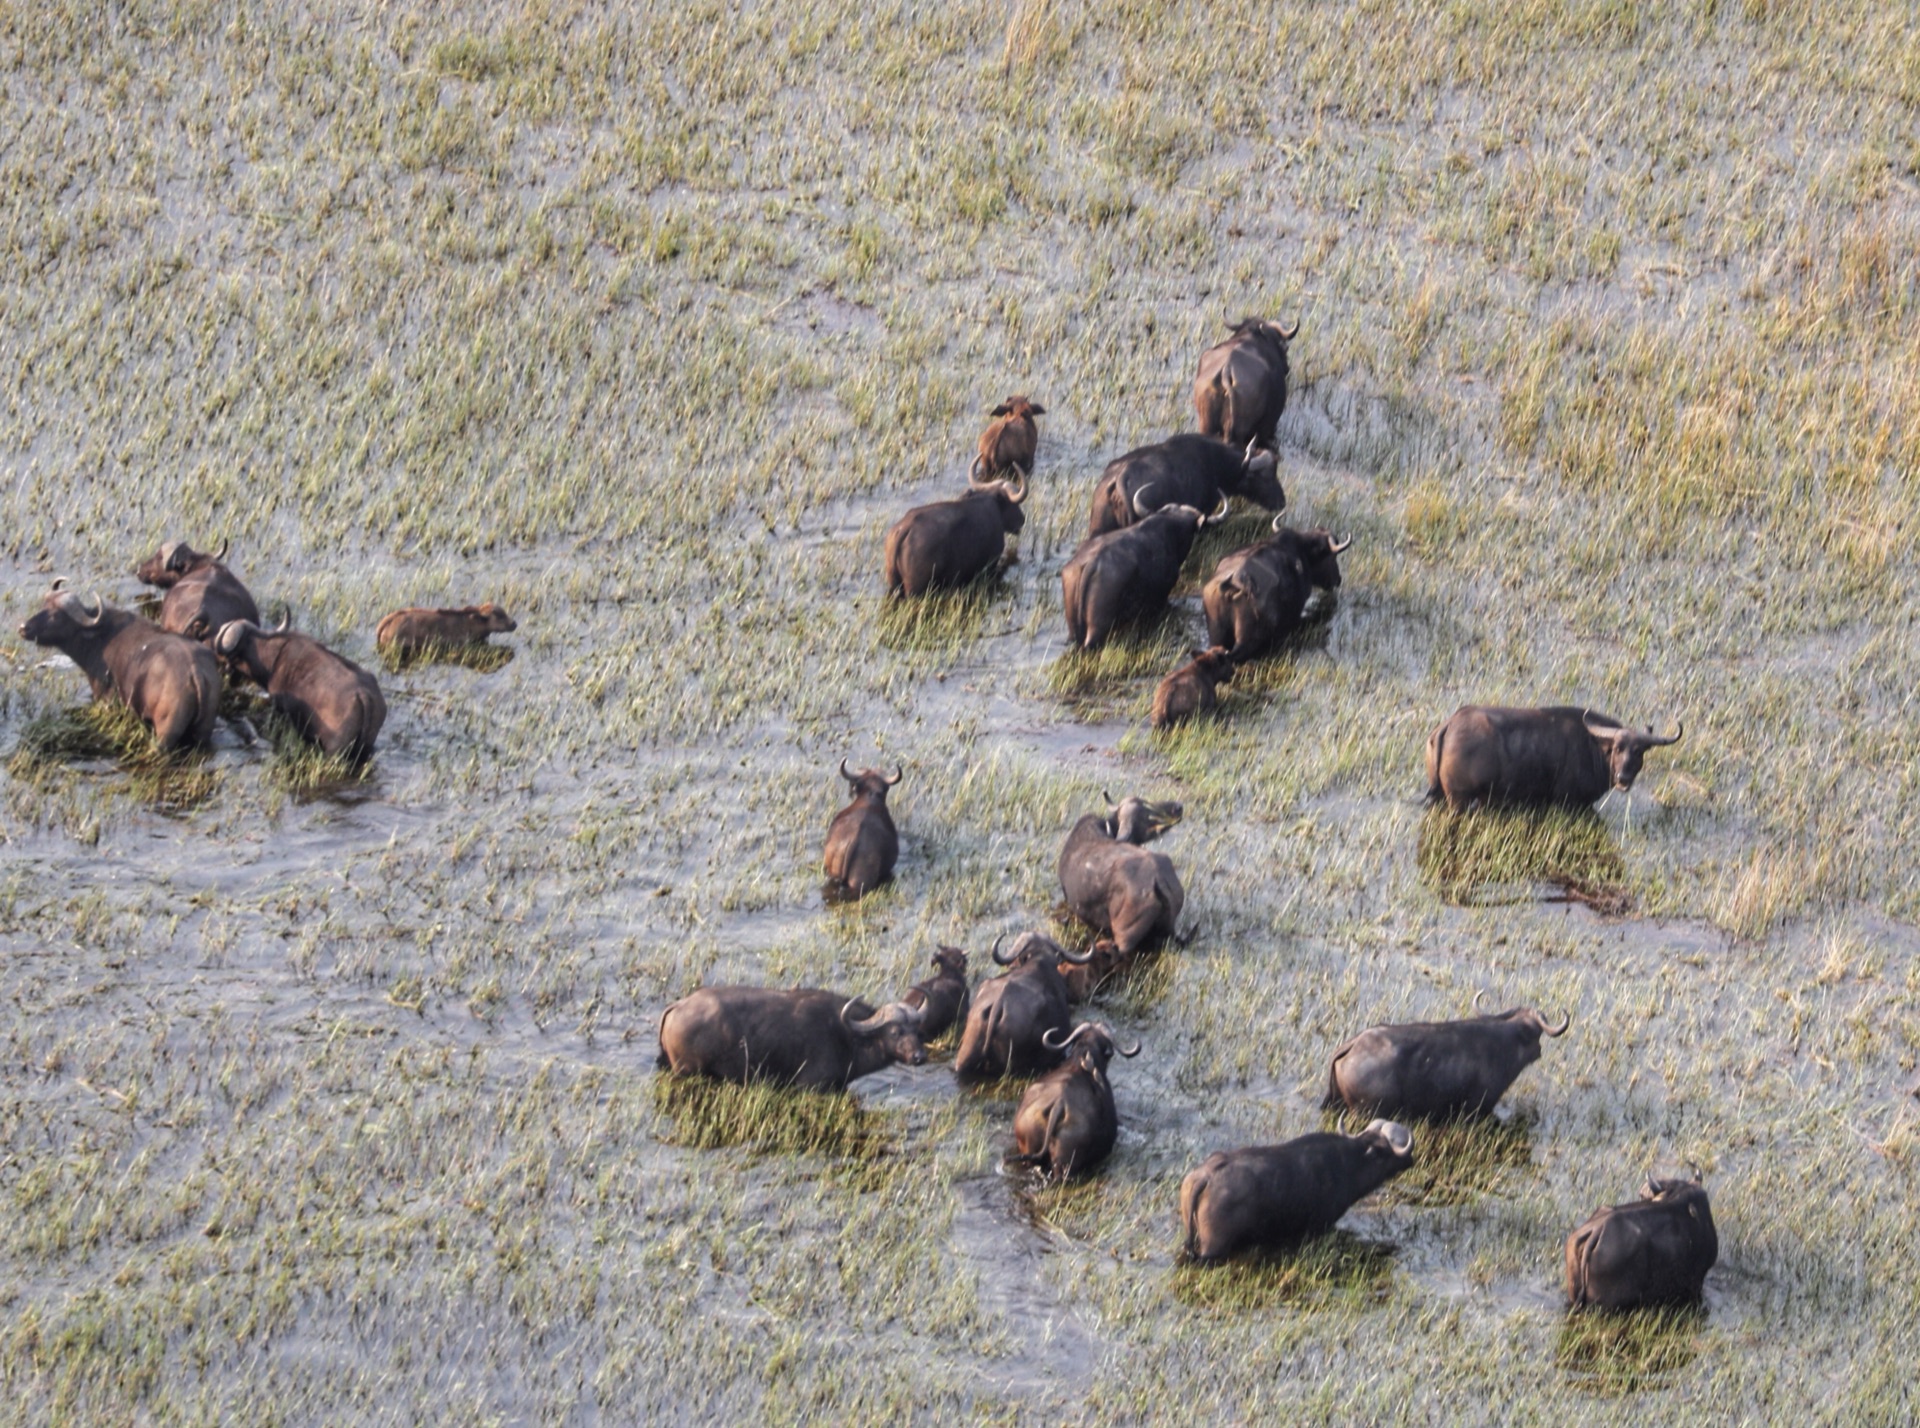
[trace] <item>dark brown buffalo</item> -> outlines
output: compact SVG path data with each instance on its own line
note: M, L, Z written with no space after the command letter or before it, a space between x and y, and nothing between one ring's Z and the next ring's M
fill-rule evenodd
M1211 515L1188 505L1164 506L1149 513L1137 524L1083 541L1062 571L1063 605L1071 639L1074 646L1092 650L1102 644L1119 624L1148 615L1165 606L1198 531L1208 523L1225 517L1226 503L1224 496Z
M1119 1048L1105 1024L1083 1023L1062 1040L1049 1031L1044 1039L1067 1055L1066 1062L1030 1085L1022 1097L1014 1117L1015 1153L1010 1159L1039 1168L1049 1178L1063 1180L1093 1168L1109 1157L1117 1138L1117 1112L1106 1068L1114 1054L1131 1058L1141 1051L1138 1042L1131 1048Z
M1572 1306L1613 1310L1696 1304L1702 1299L1705 1276L1717 1260L1718 1242L1707 1194L1697 1177L1692 1180L1648 1178L1639 1200L1600 1209L1567 1236L1564 1255L1567 1296Z
M1325 1104L1388 1117L1446 1118L1490 1113L1523 1069L1539 1059L1541 1036L1558 1037L1570 1026L1570 1014L1555 1027L1532 1008L1516 1008L1503 1013L1454 1021L1377 1026L1362 1032L1339 1047L1331 1059Z
M201 643L163 630L141 617L95 600L85 601L56 581L41 610L20 625L20 635L34 644L58 649L83 671L96 699L119 698L150 728L162 752L207 744L216 722L221 694L220 670L211 652Z
M834 815L827 834L824 861L826 875L837 888L856 898L891 880L898 854L898 835L886 802L887 791L901 780L904 771L897 767L891 777L874 768L850 773L843 758L838 775L849 783L853 800Z
M1117 805L1111 818L1089 813L1077 821L1059 857L1057 871L1067 904L1076 915L1111 939L1118 957L1124 960L1152 938L1174 933L1184 902L1184 891L1169 857L1141 846L1176 825L1184 814L1178 802L1153 803L1131 796Z
M1254 1247L1286 1247L1332 1229L1351 1206L1412 1165L1413 1136L1404 1125L1377 1119L1359 1134L1314 1133L1280 1144L1215 1153L1184 1178L1179 1195L1185 1254L1192 1260L1211 1262Z
M911 987L901 998L902 1003L922 1009L924 1017L920 1032L924 1041L935 1040L967 1015L970 998L967 976L967 954L963 949L941 945L932 956L934 975Z
M864 1002L826 990L726 986L702 988L671 1004L660 1017L658 1067L738 1083L761 1081L819 1091L843 1091L851 1080L876 1072L897 1061L914 1066L925 1062L920 1010L897 1002L875 1011Z
M275 710L289 721L301 737L328 754L361 764L372 754L386 715L386 703L373 674L307 636L287 630L285 623L271 632L243 619L222 626L213 644L216 652L266 691Z
M1003 957L997 938L990 955L996 964L1011 969L1004 975L984 981L975 991L954 1063L955 1074L964 1081L1030 1074L1050 1069L1062 1059L1061 1050L1044 1042L1049 1031L1063 1037L1070 1031L1069 996L1058 964L1084 964L1087 955L1070 953L1040 933L1025 933L1015 943L1012 951Z
M1274 454L1187 432L1125 454L1108 464L1095 490L1089 525L1089 536L1096 536L1128 527L1161 507L1181 504L1211 511L1229 496L1239 495L1273 512L1284 508L1286 497L1276 474Z
M1470 705L1458 709L1431 736L1427 745L1428 803L1444 800L1455 811L1478 805L1590 805L1610 790L1630 791L1648 749L1675 743L1683 736L1683 725L1667 738L1629 729L1612 718L1577 707L1520 708Z
M1201 354L1193 388L1193 402L1200 431L1238 445L1253 441L1270 451L1275 449L1277 423L1284 410L1288 392L1288 345L1299 331L1298 323L1290 331L1269 320L1245 318L1232 326L1232 336Z
M998 564L1004 555L1006 537L1021 532L1025 519L1021 507L1029 492L1024 474L1017 481L1005 480L976 485L961 497L911 508L889 529L885 541L885 574L888 595L917 597L931 590L961 587Z
M165 589L159 623L163 629L198 640L210 640L227 621L242 619L258 623L261 616L252 595L224 563L229 544L224 541L218 553L197 552L184 541L167 542L135 569L141 582Z
M1298 531L1282 529L1276 516L1271 538L1223 556L1201 594L1211 644L1229 647L1235 662L1245 663L1266 653L1301 627L1305 608L1314 587L1331 591L1342 584L1337 557L1349 547L1352 539L1336 540L1326 530Z
M443 650L486 644L491 633L515 631L517 624L505 610L491 602L459 608L405 608L391 612L380 621L376 629L376 648L395 656L412 656Z
M1031 475L1037 443L1037 428L1033 418L1045 414L1045 408L1023 395L1013 395L995 407L989 415L995 418L980 438L978 455L972 469L974 478L992 477L1015 469L1027 477Z
M1216 709L1218 685L1231 681L1235 662L1227 649L1216 646L1205 651L1193 650L1190 662L1172 671L1158 685L1153 696L1151 721L1154 728L1163 729Z

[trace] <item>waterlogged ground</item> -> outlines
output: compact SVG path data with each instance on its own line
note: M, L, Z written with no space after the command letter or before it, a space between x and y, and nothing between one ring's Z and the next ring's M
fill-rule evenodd
M112 13L44 6L1 26L0 600L22 621L56 575L131 603L133 563L165 539L222 540L263 605L372 666L372 627L394 606L498 600L521 621L505 664L382 671L391 714L370 774L344 783L278 744L259 706L234 698L212 755L174 768L82 705L80 674L21 641L0 642L0 1416L15 1422L724 1421L1911 1421L1920 1153L1914 531L1920 528L1915 35L1897 9L1556 3L1325 9L934 5L844 16L778 1L617 17L505 5L312 17L177 5ZM930 949L1051 921L1059 840L1108 790L1184 802L1170 836L1194 936L1089 1009L1146 1049L1116 1067L1121 1145L1094 1181L1038 1192L1000 1173L1015 1092L958 1093L943 1054L825 1099L667 1083L653 1073L657 1011L702 981L820 984L880 996L922 976ZM1194 356L1249 311L1302 321L1281 456L1294 520L1355 533L1338 599L1293 648L1230 686L1219 723L1163 738L1144 728L1151 686L1202 633L1192 580L1169 618L1096 658L1066 657L1057 583L1105 460L1184 425ZM1327 1055L1367 1023L1469 1014L1478 992L1574 1015L1490 1126L1416 1129L1418 1165L1303 1256L1205 1271L1175 1266L1177 1181L1209 1150L1317 1130ZM1426 733L1462 701L1576 702L1688 733L1591 819L1445 821L1420 807ZM1048 406L1020 558L997 583L911 612L882 608L880 538L901 509L958 490L986 408L1014 389ZM1710 1186L1722 1249L1700 1316L1571 1322L1560 1308L1560 1242L1588 1211L1691 1164ZM817 861L842 759L904 764L898 885L854 908L824 904ZM1246 512L1202 540L1191 574L1262 529Z

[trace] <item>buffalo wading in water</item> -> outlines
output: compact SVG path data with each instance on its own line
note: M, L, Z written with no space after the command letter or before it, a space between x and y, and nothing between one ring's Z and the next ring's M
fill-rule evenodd
M1575 706L1528 708L1468 705L1457 710L1431 735L1426 748L1427 802L1444 801L1455 812L1479 805L1589 806L1611 789L1625 793L1632 788L1647 750L1679 742L1685 728L1665 737L1628 728L1613 719Z
M383 617L376 628L375 647L392 657L415 657L486 644L490 634L514 632L518 626L511 616L494 602L457 608L429 608L413 607L396 610Z
M1027 1087L1013 1118L1016 1150L1011 1160L1036 1167L1049 1178L1063 1180L1091 1169L1109 1157L1117 1138L1117 1112L1106 1068L1115 1054L1130 1058L1141 1051L1138 1042L1130 1048L1119 1048L1109 1026L1085 1022L1062 1040L1049 1031L1044 1038L1050 1047L1056 1045L1069 1059Z
M1516 1008L1502 1013L1454 1021L1375 1026L1340 1045L1331 1059L1325 1106L1341 1106L1369 1115L1439 1119L1490 1113L1523 1069L1539 1059L1541 1036L1558 1037L1570 1027L1570 1013L1555 1027L1532 1008Z
M1190 661L1166 675L1156 688L1152 701L1151 722L1154 729L1165 729L1201 714L1212 713L1217 707L1217 685L1231 681L1234 670L1234 659L1225 647L1216 646L1204 651L1192 649Z
M1025 520L1021 507L1028 495L1027 479L1021 474L1018 479L977 483L962 497L911 508L889 529L885 541L885 577L888 596L917 597L936 589L960 588L997 565L1004 555L1006 537L1021 532Z
M1176 933L1185 893L1169 857L1141 846L1176 826L1184 815L1178 802L1150 802L1133 796L1116 805L1106 794L1113 815L1087 814L1079 819L1069 834L1058 861L1057 874L1068 906L1074 914L1111 940L1118 957L1124 960L1152 939Z
M182 540L163 544L156 553L137 565L135 574L143 583L164 589L159 622L163 629L197 640L210 640L228 621L240 619L258 623L261 615L251 594L224 562L229 542L223 541L217 553L198 552Z
M968 979L967 953L962 949L943 945L937 948L931 959L934 975L910 987L901 997L902 1003L922 1009L924 1018L920 1031L923 1040L932 1042L966 1016L970 999Z
M1299 324L1288 330L1266 319L1244 318L1231 326L1233 335L1201 354L1191 395L1200 432L1237 445L1253 441L1270 451L1275 449L1277 423L1284 410L1288 394L1289 344L1298 334Z
M1201 595L1211 644L1229 647L1236 662L1244 663L1265 654L1302 626L1304 610L1314 588L1330 591L1340 588L1341 578L1337 557L1351 545L1351 538L1337 539L1324 530L1298 531L1282 529L1276 516L1271 539L1234 551L1221 559Z
M371 756L386 715L386 703L375 678L365 669L303 634L290 631L285 620L271 632L243 619L223 625L214 641L215 652L265 690L274 709L288 720L299 736L328 755L359 765Z
M1179 1201L1186 1257L1201 1262L1215 1261L1247 1249L1288 1247L1333 1228L1351 1206L1412 1165L1413 1136L1405 1126L1378 1119L1357 1135L1315 1132L1281 1144L1215 1152L1183 1179Z
M1186 504L1165 506L1148 513L1137 524L1083 541L1062 571L1063 606L1072 645L1090 650L1102 645L1118 625L1164 609L1199 529L1226 516L1225 496L1210 515Z
M1004 975L986 980L975 990L954 1062L955 1074L964 1081L1032 1074L1051 1069L1062 1060L1062 1050L1046 1041L1049 1032L1064 1038L1070 1030L1069 994L1058 964L1084 964L1089 954L1072 954L1044 935L1028 932L1017 939L1011 951L1002 956L998 937L989 955L996 964L1009 969Z
M759 1081L817 1091L843 1091L851 1080L875 1073L896 1062L917 1066L925 1062L921 1009L895 1002L875 1011L863 1001L814 987L790 990L747 986L704 987L671 1004L660 1016L658 1068L742 1084Z
M1033 418L1045 414L1046 408L1017 393L992 409L990 416L995 418L980 438L978 453L971 472L973 478L993 477L1016 470L1024 476L1031 476L1037 444L1037 428Z
M85 673L94 699L120 699L152 730L156 744L164 753L209 743L218 713L222 682L217 662L205 645L163 629L132 613L64 589L65 580L56 580L39 611L20 626L20 636L37 645L58 649Z
M1222 507L1226 497L1239 495L1272 512L1284 508L1286 496L1277 476L1274 454L1187 432L1122 455L1107 465L1096 487L1089 522L1089 537L1124 529L1164 506L1187 505L1204 511Z
M849 783L853 800L834 815L827 832L824 868L835 893L857 898L892 879L898 854L898 834L885 800L889 789L899 783L904 773L899 767L889 776L874 768L850 772L843 757L838 775Z
M1705 1276L1717 1260L1718 1242L1708 1197L1696 1174L1693 1180L1648 1178L1639 1200L1600 1209L1569 1234L1564 1253L1567 1296L1571 1307L1613 1310L1697 1304L1702 1299Z

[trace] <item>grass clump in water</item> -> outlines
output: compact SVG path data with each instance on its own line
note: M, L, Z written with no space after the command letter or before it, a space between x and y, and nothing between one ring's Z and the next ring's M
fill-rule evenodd
M695 1150L742 1147L773 1154L815 1154L838 1157L873 1157L889 1152L899 1129L892 1116L866 1110L849 1093L817 1093L761 1084L737 1085L696 1076L661 1074L653 1078L651 1095L655 1109L673 1125L672 1143Z
M1286 1307L1298 1309L1357 1309L1385 1304L1392 1292L1394 1247L1338 1229L1313 1239L1294 1250L1263 1250L1214 1265L1183 1263L1174 1268L1173 1295L1182 1305L1215 1312L1244 1312Z
M125 774L124 791L136 801L158 810L184 810L205 804L218 786L219 778L199 751L163 752L155 743L150 730L128 706L117 699L103 699L38 717L26 726L6 766L12 777L40 788L87 765L110 762Z
M1633 904L1623 885L1624 863L1618 846L1603 820L1590 809L1510 810L1477 809L1463 816L1436 807L1427 812L1418 835L1417 862L1422 879L1447 903L1480 905L1536 899L1541 883L1556 886L1568 900L1581 901L1613 916L1628 912Z
M1694 1362L1704 1346L1706 1315L1704 1308L1692 1306L1627 1312L1587 1311L1570 1313L1559 1329L1555 1345L1555 1361L1575 1386L1599 1397L1618 1397L1663 1385Z

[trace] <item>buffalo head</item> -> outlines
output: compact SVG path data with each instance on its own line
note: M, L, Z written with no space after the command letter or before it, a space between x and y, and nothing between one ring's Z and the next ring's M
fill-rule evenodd
M1056 1040L1056 1030L1050 1029L1042 1034L1042 1043L1051 1050L1066 1052L1080 1043L1080 1060L1092 1070L1103 1071L1115 1053L1130 1059L1140 1053L1141 1045L1137 1042L1130 1048L1119 1047L1110 1027L1103 1023L1086 1022L1079 1025L1069 1034Z
M1094 952L1073 953L1041 934L1029 932L1022 934L1008 953L1002 954L1000 945L1006 934L996 937L990 952L991 959L998 965L1005 967L1022 966L1035 963L1055 963L1063 961L1077 965L1084 965L1093 960Z
M1119 842L1141 844L1151 841L1178 824L1183 816L1183 806L1176 801L1152 802L1133 796L1116 804L1109 793L1102 793L1115 812L1108 822L1112 836Z
M64 588L66 583L64 577L55 580L43 604L43 608L20 626L21 637L44 647L62 645L67 641L82 638L99 624L106 608L97 594L84 601L76 592Z
M846 1003L841 1012L841 1022L857 1039L879 1043L893 1060L912 1065L923 1065L926 1059L925 1048L918 1034L924 1015L923 1009L901 1002L889 1003L865 1019L849 1016L852 1009L860 1003L855 999Z
M852 794L856 797L864 796L872 798L884 799L887 790L896 785L903 776L903 768L898 765L892 775L884 775L881 770L872 768L849 771L844 757L839 767L839 776L849 783Z
M1267 510L1280 510L1286 503L1286 497L1277 473L1277 458L1272 451L1258 448L1255 441L1250 439L1242 457L1242 476L1233 491Z
M229 548L229 542L224 539L219 551L214 553L199 552L183 541L168 542L159 547L158 551L137 566L135 574L142 583L159 587L171 587L187 574L204 565L223 562Z
M1641 769L1645 753L1652 748L1674 744L1680 740L1684 732L1684 724L1677 724L1675 735L1664 737L1656 736L1650 726L1643 732L1604 722L1598 724L1590 713L1582 716L1586 730L1602 747L1607 759L1613 789L1624 793L1630 790Z

